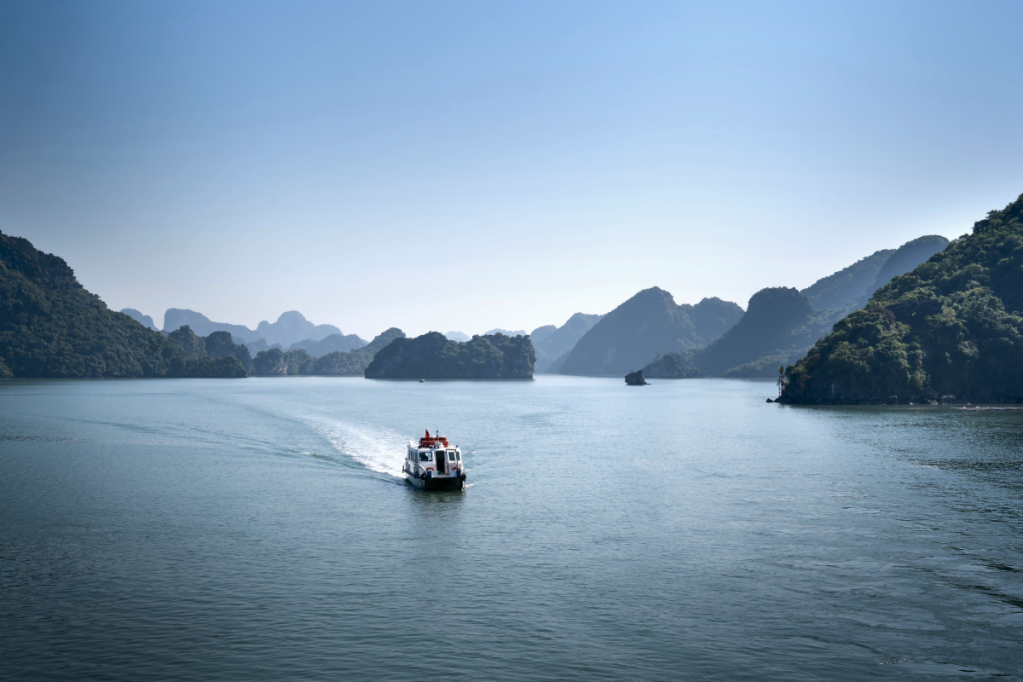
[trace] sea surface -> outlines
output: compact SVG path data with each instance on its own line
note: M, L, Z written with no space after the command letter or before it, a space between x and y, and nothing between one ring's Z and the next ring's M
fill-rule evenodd
M656 381L649 387L626 387L621 380L543 377L523 382L400 382L318 378L220 380L0 381L0 680L833 680L1023 679L1023 412L965 412L946 407L807 408L766 404L776 391L770 382L731 380ZM399 476L406 442L436 428L463 448L471 486L462 493L426 493L407 486Z

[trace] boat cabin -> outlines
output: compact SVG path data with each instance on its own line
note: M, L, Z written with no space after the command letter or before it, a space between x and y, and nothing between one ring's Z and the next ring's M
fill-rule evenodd
M431 480L439 482L444 479L451 479L464 482L464 470L459 447L451 445L446 437L438 435L432 437L426 430L426 436L419 439L418 443L413 441L408 444L406 459L403 470L411 479L427 481Z

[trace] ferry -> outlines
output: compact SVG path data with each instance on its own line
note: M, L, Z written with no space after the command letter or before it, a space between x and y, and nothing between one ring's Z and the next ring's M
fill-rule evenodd
M465 487L466 479L459 447L450 445L448 439L438 434L431 437L427 429L424 437L420 438L418 444L414 441L409 442L403 470L406 480L411 484L425 490L461 490Z

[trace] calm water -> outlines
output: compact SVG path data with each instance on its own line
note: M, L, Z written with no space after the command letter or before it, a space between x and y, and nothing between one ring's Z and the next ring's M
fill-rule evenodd
M620 380L544 378L531 382L377 382L358 379L297 379L0 382L0 678L5 680L598 679L701 680L1023 679L1023 413L959 413L946 408L795 408L764 404L774 385L755 381L687 380L629 389ZM463 447L472 485L465 493L425 493L409 488L398 477L406 440L436 426Z

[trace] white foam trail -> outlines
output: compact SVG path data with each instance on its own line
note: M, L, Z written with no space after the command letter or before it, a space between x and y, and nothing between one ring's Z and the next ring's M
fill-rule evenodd
M406 438L394 433L332 421L325 421L311 426L321 435L339 452L347 456L372 471L402 478L402 465L404 460Z

